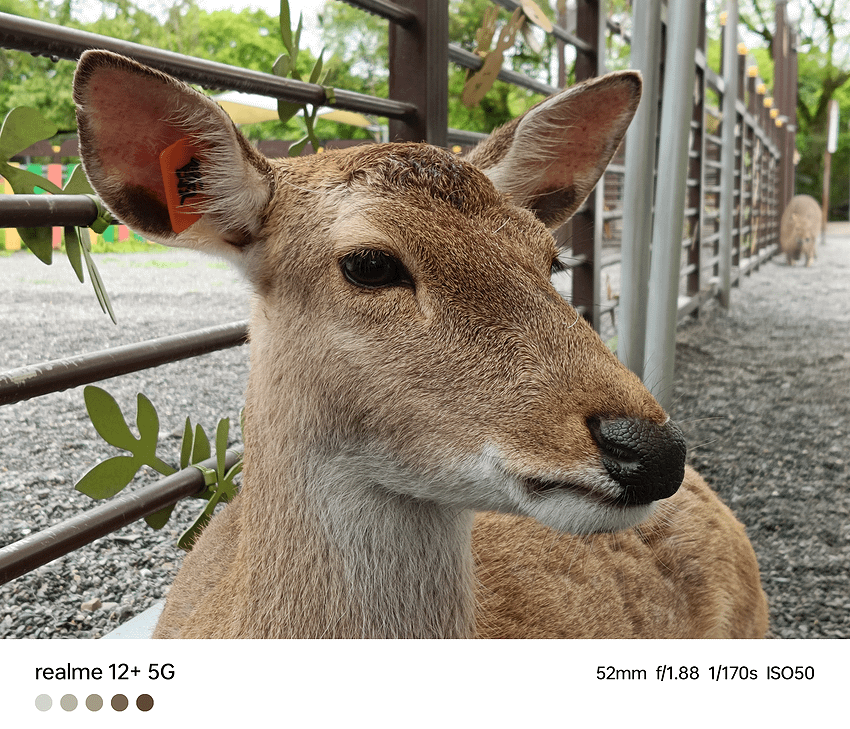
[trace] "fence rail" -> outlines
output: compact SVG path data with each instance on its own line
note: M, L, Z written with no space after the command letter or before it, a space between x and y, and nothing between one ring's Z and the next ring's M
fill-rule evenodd
M50 226L73 226L86 227L92 224L98 217L98 206L89 195L27 195L17 194L2 200L2 225L8 228Z
M189 467L143 488L121 493L102 504L56 525L30 535L0 549L0 584L7 582L97 539L204 490L205 482L203 473L197 467ZM241 454L238 449L227 450L224 468L229 469L234 466ZM218 461L214 457L197 464L208 469L215 469Z
M330 99L324 87L253 70L197 58L75 29L0 12L0 47L34 53L56 59L77 60L84 51L90 49L103 49L124 55L186 81L211 89L229 90L260 94L298 103L320 105L395 119L405 119L416 113L416 107L411 104L338 89Z
M247 320L122 346L69 358L23 367L0 374L0 405L10 404L53 392L58 392L82 385L217 351L246 343L248 335Z

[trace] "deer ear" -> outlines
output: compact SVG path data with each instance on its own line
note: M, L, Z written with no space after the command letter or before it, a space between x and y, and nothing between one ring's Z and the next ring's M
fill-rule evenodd
M237 259L259 231L264 211L272 195L272 176L269 162L248 143L223 110L210 99L181 82L124 57L106 51L87 51L82 55L73 81L82 162L93 188L116 217L150 239L166 245L191 247Z
M482 169L500 191L509 195L516 204L531 210L550 228L555 228L572 216L594 187L617 149L638 106L643 85L639 72L626 71L609 74L568 89L545 100L518 118L497 130L468 154L465 159Z

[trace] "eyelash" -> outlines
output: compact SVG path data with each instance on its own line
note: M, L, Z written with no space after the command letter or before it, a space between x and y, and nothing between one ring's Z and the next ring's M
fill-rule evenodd
M567 268L566 264L561 260L560 256L556 254L552 261L550 272L550 276L559 273L565 272Z

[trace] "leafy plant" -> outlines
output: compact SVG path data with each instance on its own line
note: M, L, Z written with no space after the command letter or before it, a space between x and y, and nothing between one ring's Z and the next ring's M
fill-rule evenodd
M300 81L304 80L296 65L303 26L303 15L299 15L299 22L294 32L291 27L289 0L281 0L280 9L280 31L283 44L286 51L277 58L272 69L275 75ZM297 103L278 100L278 115L281 122L287 122L302 109L306 131L306 135L291 145L289 151L290 156L298 156L309 141L312 145L315 152L319 150L320 144L314 130L319 107L315 105L301 105ZM323 84L328 72L323 70L324 48L312 68L308 81L313 84ZM334 94L332 88L325 87L327 98L332 102Z
M79 480L74 488L96 500L112 497L129 485L140 468L146 465L166 477L192 465L203 473L206 488L193 496L207 501L192 525L179 537L178 546L187 550L211 518L217 503L228 503L236 494L237 488L234 480L242 470L242 457L228 470L225 462L230 424L229 418L219 420L215 433L216 466L214 470L198 465L211 457L210 441L201 425L196 425L193 429L190 418L186 419L179 457L179 468L168 463L157 455L159 432L159 418L153 405L144 394L138 393L136 420L138 438L133 435L118 404L110 394L97 386L87 386L83 393L89 417L99 435L109 444L131 454L112 457L96 465ZM144 518L153 529L161 529L170 518L174 504Z
M17 168L8 162L11 157L39 141L54 136L57 132L56 126L44 118L38 110L26 107L16 107L7 114L0 130L0 176L6 178L16 194L34 194L39 190L52 194L84 194L91 197L98 209L98 217L90 226L96 233L101 233L111 224L111 217L94 193L81 167L77 166L63 189L46 179L28 170ZM103 311L115 322L115 317L105 287L92 257L89 235L76 226L67 226L64 231L64 244L69 261L80 282L84 282L83 260L88 271L95 293ZM29 249L40 260L49 266L52 262L52 231L50 227L18 228L18 233Z

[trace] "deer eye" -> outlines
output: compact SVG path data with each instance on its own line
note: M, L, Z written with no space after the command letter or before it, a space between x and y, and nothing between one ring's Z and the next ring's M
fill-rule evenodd
M364 288L377 288L399 286L412 286L412 280L409 274L401 262L393 256L378 250L364 250L352 253L341 259L340 266L343 274L348 281L357 286Z

